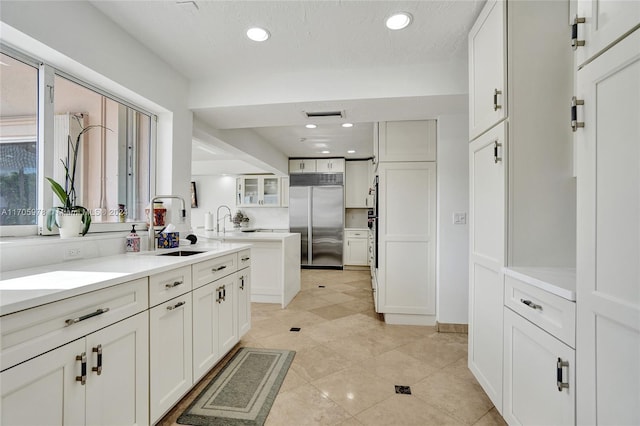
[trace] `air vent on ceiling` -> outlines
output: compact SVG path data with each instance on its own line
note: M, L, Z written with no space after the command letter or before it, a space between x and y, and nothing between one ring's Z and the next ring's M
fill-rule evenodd
M305 114L307 118L324 118L331 117L344 118L345 114L344 115L344 111L326 111L314 112L304 111L304 115Z

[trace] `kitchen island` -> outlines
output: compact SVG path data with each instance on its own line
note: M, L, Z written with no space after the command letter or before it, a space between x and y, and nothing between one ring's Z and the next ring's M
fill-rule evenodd
M282 308L286 307L300 290L300 233L274 232L250 230L246 232L234 230L219 233L212 231L200 231L198 237L205 241L220 241L226 243L250 243L252 247L252 278L251 301L261 303L276 303L281 304Z

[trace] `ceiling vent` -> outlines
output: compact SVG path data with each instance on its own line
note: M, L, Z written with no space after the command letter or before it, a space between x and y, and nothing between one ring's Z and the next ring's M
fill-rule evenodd
M342 118L346 117L344 111L323 111L315 112L303 111L307 118Z

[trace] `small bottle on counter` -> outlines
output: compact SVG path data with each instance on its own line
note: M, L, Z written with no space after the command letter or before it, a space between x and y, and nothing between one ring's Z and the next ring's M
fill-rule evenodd
M127 235L126 242L126 251L129 252L139 252L140 250L140 238L135 229L135 224L133 224L131 232Z

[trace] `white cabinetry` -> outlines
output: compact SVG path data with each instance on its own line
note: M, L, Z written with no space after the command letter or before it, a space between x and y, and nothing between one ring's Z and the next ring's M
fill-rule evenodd
M368 263L368 246L367 231L363 229L361 230L345 230L344 257L343 261L345 265L357 265L366 266Z
M316 172L316 159L290 159L289 162L289 173L312 173Z
M237 190L236 205L246 207L280 207L281 203L280 178L273 176L245 176L237 178Z
M378 312L385 313L385 322L421 325L427 325L435 323L435 294L436 180L436 165L432 162L380 162L378 167L379 179L378 246L379 253L378 274Z
M638 121L640 114L640 30L636 30L577 71L577 98L585 103L578 108L578 121L584 123L584 127L577 129L578 193L577 314L577 424L640 424L640 304L638 260L640 256L640 136ZM638 23L638 2L598 2L603 8L625 6ZM585 48L591 41L587 38Z
M345 160L341 158L331 158L329 159L316 159L316 172L320 173L324 172L325 173L345 173Z
M143 312L46 353L0 373L0 381L2 385L2 424L58 425L67 424L110 424L133 425L148 424L148 382L149 378L148 361L148 314Z
M502 1L489 0L469 34L470 98L470 269L469 367L497 408L502 411L503 281L501 267L506 266L571 267L575 266L575 182L572 178L572 141L567 108L572 96L572 56L570 44L567 39L568 2Z
M494 1L490 0L481 13L471 30L468 38L469 58L469 137L473 139L506 117L507 112L506 97L506 1Z
M396 121L382 122L378 124L378 162L384 162L413 161L436 161L436 120L421 120L419 121Z
M284 177L280 178L281 182L281 206L284 207L288 207L289 205L289 195L290 179L287 175L287 177Z
M369 174L370 164L368 160L346 161L345 172L345 208L372 208L371 198L369 194L370 178Z
M193 383L192 366L192 307L191 292L165 302L150 309L149 322L150 338L149 342L150 354L149 364L150 370L150 409L151 421L155 422L177 402L191 387Z
M251 311L250 307L251 303L251 271L249 267L251 264L251 250L246 250L238 253L239 270L237 276L237 288L236 292L238 327L238 339L242 338L251 328Z

